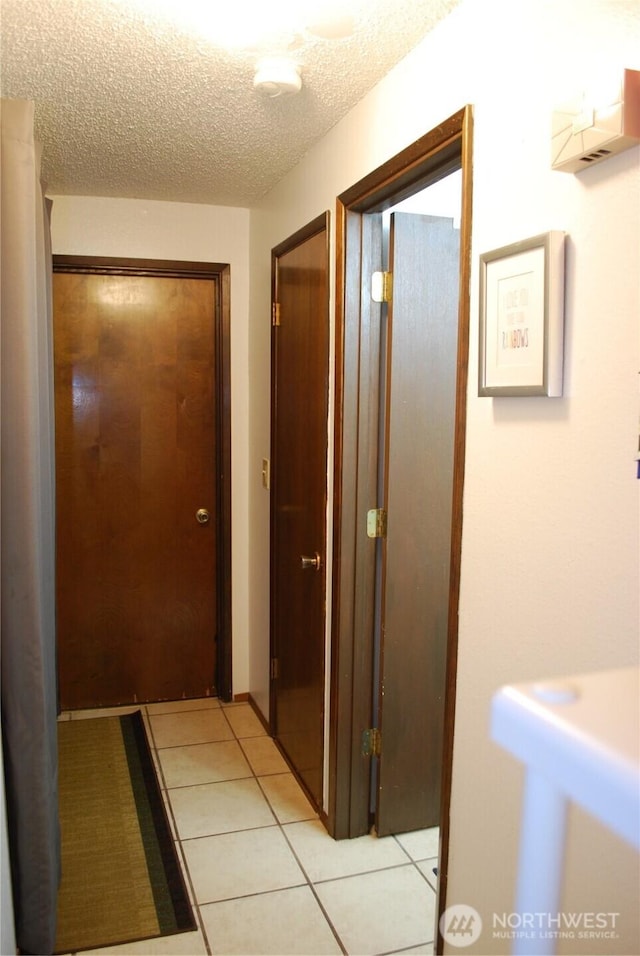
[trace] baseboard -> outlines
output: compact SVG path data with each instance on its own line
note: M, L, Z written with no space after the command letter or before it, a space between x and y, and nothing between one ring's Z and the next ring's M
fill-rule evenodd
M291 763L287 755L282 748L277 739L273 738L271 727L251 694L246 695L237 695L248 698L249 703L266 732L274 741L276 747L287 764L292 773L302 788L314 809L318 814L319 818L329 833L329 820L327 812L320 806L316 802L314 798L307 788L295 767Z
M268 721L263 714L252 695L250 693L246 695L246 697L254 712L260 721L266 733L270 736L272 736L271 728Z

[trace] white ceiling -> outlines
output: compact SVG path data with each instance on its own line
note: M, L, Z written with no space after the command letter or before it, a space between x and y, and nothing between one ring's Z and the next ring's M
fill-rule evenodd
M36 101L36 133L43 146L43 175L50 194L111 196L243 206L253 205L300 160L310 148L442 19L461 0L354 0L354 32L346 38L326 41L298 27L289 31L275 27L275 0L55 0L0 0L1 61L0 66L2 96ZM299 63L304 87L299 94L270 99L252 89L257 58L267 53L286 53ZM270 10L271 37L248 48L231 52L218 46L226 10L239 12L245 24L257 23L260 14ZM292 9L299 12L306 0L295 0ZM344 12L348 1L332 2Z

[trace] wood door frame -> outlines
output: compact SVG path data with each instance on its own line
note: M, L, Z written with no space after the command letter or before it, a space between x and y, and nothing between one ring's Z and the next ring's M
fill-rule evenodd
M270 662L277 658L277 649L275 645L276 623L276 612L274 594L276 555L274 526L276 521L275 500L273 485L274 478L277 474L278 464L273 442L276 419L276 385L277 371L274 324L272 319L271 342L271 384L270 388L271 454L270 468L271 472L270 513ZM327 271L327 286L330 280L330 212L324 211L271 250L271 294L272 310L278 301L278 260L285 254L321 232L325 232L325 251ZM269 697L269 731L275 740L277 730L277 713L276 684L271 671ZM284 757L311 801L321 814L322 811L284 752ZM329 327L329 302L327 298L325 314L326 323ZM328 491L328 474L325 483L325 511ZM327 376L329 371L330 354L327 354ZM324 592L326 609L326 597L327 585L325 576ZM324 625L325 629L328 611L325 609ZM327 542L327 531L325 523L325 546ZM327 440L327 461L329 449ZM327 678L323 672L323 681Z
M216 461L216 509L220 519L216 524L217 571L216 576L217 597L216 624L216 692L223 701L232 700L232 628L231 605L231 388L230 365L230 264L222 263L82 256L53 254L53 273L66 273L131 276L214 279L216 291L215 315Z
M470 306L473 108L468 105L337 197L336 262L335 452L334 477L331 687L329 758L329 830L335 838L353 837L369 831L369 759L361 755L361 731L370 726L373 647L372 610L373 552L362 546L366 508L362 494L373 485L371 424L360 416L365 396L371 404L377 402L370 350L376 348L375 332L364 294L363 266L369 250L368 213L381 212L459 168L463 171L453 489L453 508L448 625L438 890L438 919L446 907L452 760L455 710L464 467ZM438 931L437 951L441 953L443 942Z

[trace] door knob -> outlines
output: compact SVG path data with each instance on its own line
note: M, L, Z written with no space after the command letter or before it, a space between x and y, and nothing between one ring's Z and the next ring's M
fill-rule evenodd
M313 557L304 555L301 556L301 566L303 570L313 569L319 571L322 565L321 557L319 553L317 551Z
M210 520L210 514L208 510L204 508L199 508L196 513L196 519L199 524L203 525L207 524Z

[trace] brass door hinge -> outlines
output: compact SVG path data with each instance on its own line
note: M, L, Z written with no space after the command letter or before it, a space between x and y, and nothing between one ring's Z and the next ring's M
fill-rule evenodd
M387 271L377 271L372 274L371 293L373 301L380 303L388 303L392 301L392 294L393 280L392 273Z
M272 325L275 327L279 327L281 323L280 322L280 303L274 302L272 305Z
M371 728L364 731L362 737L362 756L381 756L381 733L379 729L375 728Z
M387 513L385 509L370 509L367 514L367 534L369 538L382 538L386 537L387 531Z
M270 676L272 680L278 679L279 674L278 659L272 657L270 667Z

